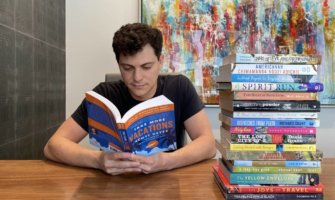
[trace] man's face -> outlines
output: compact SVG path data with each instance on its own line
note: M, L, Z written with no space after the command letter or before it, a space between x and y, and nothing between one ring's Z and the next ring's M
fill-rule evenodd
M142 48L143 50L131 56L120 55L119 66L122 78L124 82L128 88L130 93L133 98L139 101L147 100L153 97L156 91L157 85L157 79L161 66L160 60L158 60L154 52L154 49L148 44Z

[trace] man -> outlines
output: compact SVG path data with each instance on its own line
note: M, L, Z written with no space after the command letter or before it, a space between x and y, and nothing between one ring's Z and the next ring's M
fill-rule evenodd
M159 171L168 170L188 165L213 157L216 151L212 131L208 118L203 109L203 105L190 81L185 77L181 75L169 76L159 76L161 65L162 35L160 31L147 25L138 23L123 25L115 34L113 40L113 47L119 67L123 81L101 83L93 89L111 101L119 108L121 116L132 107L140 102L162 94L175 103L175 113L177 144L178 149L173 152L163 152L153 155L147 157L124 152L109 153L96 150L88 149L78 144L87 134L87 115L85 103L83 102L72 115L64 122L50 139L46 145L44 151L45 156L52 160L76 166L96 168L104 171L109 174L114 175L132 172L154 173ZM184 146L184 136L185 128L192 141L191 143Z

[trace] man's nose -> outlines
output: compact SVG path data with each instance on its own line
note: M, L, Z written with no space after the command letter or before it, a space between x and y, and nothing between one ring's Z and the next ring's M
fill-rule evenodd
M140 69L136 69L135 71L134 69L134 73L133 77L134 75L134 80L137 81L143 80L141 79L143 78L142 71Z

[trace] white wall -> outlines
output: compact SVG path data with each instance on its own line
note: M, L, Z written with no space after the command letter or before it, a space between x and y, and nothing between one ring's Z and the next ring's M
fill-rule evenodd
M104 74L108 72L118 72L117 64L115 60L112 48L112 39L115 31L123 24L139 21L139 0L67 0L66 3L66 114L68 118L79 104L84 96L84 92L91 89L100 82L104 80ZM317 132L317 144L319 149L323 150L326 157L335 157L335 108L323 108L320 114L321 126ZM219 129L220 123L217 118L219 112L219 108L205 108L206 112L210 119L216 138L219 138ZM87 140L82 144L86 145Z

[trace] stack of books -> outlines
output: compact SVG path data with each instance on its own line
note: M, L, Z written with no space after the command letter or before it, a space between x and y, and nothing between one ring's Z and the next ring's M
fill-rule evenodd
M321 59L320 55L262 54L234 54L224 58L220 73L216 80L220 98L220 109L219 118L221 122L220 133L221 139L217 143L217 147L222 155L217 164L213 165L215 180L227 200L252 199L323 199L323 186L320 182L322 152L316 148L316 129L320 124L318 116L320 109L320 103L317 99L317 93L323 91L323 84L317 81L317 72Z

